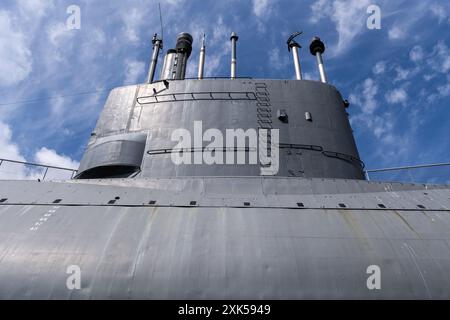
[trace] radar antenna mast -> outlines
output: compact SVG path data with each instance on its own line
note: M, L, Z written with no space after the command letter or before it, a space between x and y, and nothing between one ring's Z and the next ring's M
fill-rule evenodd
M161 7L160 3L158 3L159 11L160 20L161 36L161 37L162 42L164 37L163 30L163 23L162 16Z
M159 2L158 4L160 17L161 33L161 37L159 40L156 33L153 36L152 42L153 46L152 53L152 57L146 82L148 83L152 83L153 82L158 58L160 51L163 47L163 27L162 20L161 7Z
M298 48L302 48L301 47L294 39L303 33L302 31L298 31L296 32L295 32L289 37L287 41L288 51L292 51L293 57L296 76L297 81L298 80L302 80L302 75L300 63L299 59Z

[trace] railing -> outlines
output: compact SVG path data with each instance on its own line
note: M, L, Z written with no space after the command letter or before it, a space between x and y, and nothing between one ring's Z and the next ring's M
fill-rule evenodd
M394 181L403 182L426 183L438 183L450 184L450 162L445 163L440 163L395 167L375 169L369 169L364 171L368 181ZM0 158L0 179L4 178L4 173L11 174L16 174L17 178L24 179L37 179L44 180L48 177L49 170L56 170L66 172L70 172L70 180L76 175L77 171L76 169L67 168L33 163ZM26 169L19 172L16 169L14 172L3 170L6 163L19 165L21 169ZM435 172L432 174L420 170L438 169L439 170L444 168L443 172ZM169 149L165 150L153 150L155 154L167 152L171 152L174 150ZM25 170L30 167L36 168L39 170ZM390 176L382 176L386 173L390 173ZM374 177L374 174L381 174L381 176ZM287 144L282 146L284 147L288 146Z
M445 163L438 163L417 165L393 167L388 168L372 169L365 170L365 173L367 180L378 181L391 181L406 182L425 183L450 184L450 162Z
M165 79L153 81L152 84L160 82L169 81L174 81L193 80L205 80L211 79L209 80L220 79L226 79L230 80L241 79L245 80L246 79L253 79L253 77L245 76L240 77L236 77L233 79L229 76L213 76L209 77L203 77L202 79L198 79L198 77L187 77L183 79Z
M4 176L11 177L11 174L15 176L15 178L24 179L33 179L45 180L49 173L49 170L57 170L61 172L70 172L70 180L74 177L78 170L74 169L47 165L33 163L14 160L0 158L0 179L4 178ZM64 179L69 177L69 175L65 175L57 174L56 178ZM6 164L11 164L15 165L15 171L7 171L7 169L11 169L11 166L7 166ZM30 167L33 168L30 171Z
M137 102L142 105L147 104L151 104L165 102L174 102L207 100L256 100L255 92L190 92L188 93L176 93L162 94L147 96L138 97Z

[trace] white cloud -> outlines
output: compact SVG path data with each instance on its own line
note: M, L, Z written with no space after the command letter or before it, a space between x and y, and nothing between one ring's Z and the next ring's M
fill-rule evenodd
M28 166L21 164L4 161L0 166L0 179L35 179L42 178L44 171L44 169L38 167ZM12 131L9 125L0 121L0 158L9 160L13 160L23 162L27 162L26 158L21 154L19 146L12 140ZM42 147L35 155L33 161L42 164L67 168L78 168L79 163L66 156L57 154L56 151ZM52 169L48 171L47 179L66 179L71 177L71 172Z
M72 169L78 169L79 163L73 160L67 156L58 154L55 150L44 147L38 150L34 156L34 162L41 164L63 168ZM31 178L35 179L39 178L47 181L50 180L60 180L71 179L73 172L54 168L49 168L46 172L42 169L38 169L37 171L33 172Z
M5 159L19 161L25 162L24 156L20 152L18 145L12 141L12 131L8 125L0 121L0 158ZM11 163L4 161L0 166L0 179L24 179L27 175L27 168L21 164Z
M371 78L367 78L362 85L357 88L358 94L354 93L350 95L349 99L352 104L355 104L360 106L363 113L369 115L373 113L376 109L378 105L376 100L376 96L378 92L378 86L376 82Z
M310 6L312 13L310 17L310 22L314 24L318 22L322 19L326 17L332 12L333 8L333 4L331 1L327 0L317 0Z
M362 112L350 118L352 124L354 123L365 130L369 130L377 139L382 139L382 143L389 144L389 140L388 136L393 134L392 132L394 128L394 122L392 114L388 112L381 115L376 114L378 107L378 103L376 99L379 90L378 85L373 79L369 78L364 81L362 85L357 86L354 93L351 94L349 98L351 103L360 107Z
M419 45L417 45L413 47L414 48L410 51L409 56L411 61L416 62L423 60L424 56L424 52L423 48Z
M168 4L170 5L174 5L174 6L182 4L185 0L163 0L163 2Z
M63 41L69 39L75 34L74 30L69 30L66 25L65 23L60 22L52 24L48 27L47 32L48 37L50 41L55 47L59 47Z
M51 105L51 111L53 115L60 116L64 115L65 107L67 105L66 100L64 97L56 97L50 101Z
M275 68L273 69L279 70L285 67L289 62L289 60L285 54L284 55L280 55L280 51L279 47L275 47L271 49L270 49L268 53L269 57L269 63L270 67Z
M450 83L448 83L446 84L438 87L439 96L440 95L441 97L445 97L450 96Z
M22 15L26 18L37 17L41 17L45 16L49 8L53 7L53 0L18 0L18 4L20 11L21 9Z
M392 26L388 32L388 35L389 39L394 40L402 39L405 38L406 34L404 29L403 29L398 26Z
M448 73L449 70L450 72L450 50L447 46L443 41L439 41L435 46L433 49L433 51L432 55L427 61L431 68L436 71L442 73Z
M75 169L78 168L79 164L78 162L73 160L69 157L64 155L59 155L55 150L46 148L47 147L43 147L35 153L34 159L37 163L42 164L66 168L71 168Z
M407 100L408 99L408 95L406 91L402 88L398 88L390 91L386 93L385 97L387 102L391 104L396 104L400 103L404 104Z
M225 42L224 40L229 38L231 33L231 28L224 23L223 18L222 16L219 16L216 23L215 23L213 31L213 36L212 41L216 41ZM228 43L227 42L226 47L228 47Z
M386 63L387 62L381 61L377 63L376 63L372 70L372 72L376 75L383 74L385 72L386 68Z
M342 53L349 48L352 40L366 29L366 22L367 16L366 12L367 8L370 4L370 0L336 0L331 3L330 1L318 0L311 5L312 14L310 20L313 24L319 22L322 18L327 17L331 19L335 24L338 35L338 42L335 49L331 50L336 54Z
M317 80L312 73L308 72L303 72L303 79L306 80Z
M445 98L450 96L450 76L447 76L447 81L445 84L441 85L438 86L436 91L437 92L433 93L427 97L427 101L430 103L434 102L439 99Z
M269 15L271 10L270 5L270 0L253 0L253 12L257 17L261 17Z
M418 41L422 41L422 40L415 29L418 21L428 14L429 5L428 1L415 1L413 5L407 6L406 3L398 3L395 1L386 1L385 6L392 5L394 9L390 12L384 12L383 17L392 16L388 18L390 20L395 17L398 17L390 24L388 34L389 39L393 41L407 39L415 39Z
M398 66L395 68L396 74L396 76L393 81L395 84L395 82L408 80L410 79L420 71L420 68L405 69L400 66Z
M25 161L25 159L20 153L19 148L16 144L12 142L12 131L8 125L0 121L0 158L8 159L10 160Z
M13 22L13 18L10 12L2 10L0 12L0 86L11 86L17 84L28 77L32 70L32 55L23 35L17 28L17 24Z
M143 82L144 81L143 77L146 66L145 62L134 60L126 60L125 63L125 80L124 82L126 85L138 83L139 81Z
M263 34L266 32L266 24L261 20L266 20L272 13L273 12L272 8L274 1L275 0L252 0L253 12L256 17L257 17L256 21L257 29L258 33Z
M99 57L98 48L104 48L105 45L107 45L106 38L104 31L98 28L90 28L89 33L89 38L85 40L81 48L81 53L79 59L83 61L90 61L95 59ZM74 35L79 31L71 30L72 34Z
M449 16L445 8L440 4L434 3L430 6L430 10L432 14L432 15L438 18L439 24L449 19Z
M378 139L385 144L389 144L390 140L387 136L393 136L392 132L394 128L394 124L393 117L391 113L385 113L382 115L372 115L368 116L367 114L362 113L351 117L351 123L361 127L364 130L368 130L372 134Z
M145 15L145 11L136 8L132 8L134 9L123 11L122 19L124 24L125 30L124 30L127 40L136 45L140 40L140 29L144 22Z
M216 71L221 68L222 63L222 59L223 55L219 54L210 54L207 59L208 63L205 64L205 68L204 73L205 71L205 76L209 77L213 76L217 76Z

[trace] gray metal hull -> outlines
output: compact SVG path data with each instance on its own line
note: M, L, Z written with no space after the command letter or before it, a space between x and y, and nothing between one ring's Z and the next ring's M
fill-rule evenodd
M267 299L429 299L450 299L450 187L377 183L354 180L279 178L254 178L205 178L77 181L65 182L48 182L4 181L0 183L0 198L7 198L0 206L0 299ZM381 270L381 290L367 289L367 268L377 264ZM78 265L81 271L81 289L70 290L66 285L69 265ZM380 202L387 208L379 208Z
M194 134L194 121L201 121L203 130L214 128L225 134L227 129L254 129L279 130L279 168L277 176L310 178L314 177L364 179L364 174L341 95L333 86L313 81L249 79L230 80L205 79L172 81L165 86L163 82L121 87L112 90L89 141L78 171L80 178L97 178L114 177L96 170L119 166L139 168L139 178L149 178L203 176L259 176L261 164L232 165L214 164L175 164L171 157L171 150L175 149L178 140L171 140L174 130L182 128ZM277 113L283 111L289 117L284 122L277 118ZM305 119L306 112L312 116L311 122ZM187 148L188 152L195 154L195 148ZM199 146L207 147L208 143L204 141Z

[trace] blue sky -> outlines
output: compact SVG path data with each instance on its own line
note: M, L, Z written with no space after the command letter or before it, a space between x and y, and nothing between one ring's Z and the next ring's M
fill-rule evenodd
M187 76L196 76L200 34L207 33L206 76L229 76L229 36L232 30L238 33L238 76L261 78L291 79L295 76L292 61L286 46L286 39L293 31L304 30L298 41L305 47L300 52L303 73L307 79L319 79L314 58L309 54L308 47L311 38L316 35L322 38L327 47L324 58L329 81L351 102L349 113L359 151L368 168L450 161L450 2L434 0L425 1L325 0L297 1L274 0L224 1L161 0L164 22L165 50L173 46L177 33L185 31L194 35L194 45ZM23 0L13 1L3 0L0 7L0 157L73 167L77 165L110 88L144 81L151 52L151 36L160 30L157 1L137 0L125 1L113 0L79 1ZM381 30L369 30L366 25L367 9L372 3L381 7ZM68 5L78 5L81 10L81 30L67 30Z

